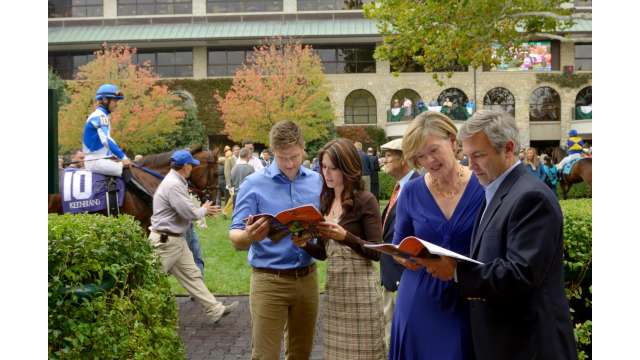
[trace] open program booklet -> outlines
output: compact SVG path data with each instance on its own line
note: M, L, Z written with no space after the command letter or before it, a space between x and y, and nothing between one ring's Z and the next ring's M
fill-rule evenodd
M261 214L253 215L253 222L257 221L261 218L265 217L270 219L271 223L268 235L272 242L277 243L283 238L292 233L302 234L309 232L316 236L316 225L324 220L323 216L314 205L309 204L284 210L275 215L267 214ZM249 218L243 220L247 222Z
M431 243L413 236L404 238L398 245L388 244L389 243L380 244L366 244L363 246L392 256L398 256L406 259L417 258L437 258L440 256L445 256L457 259L461 261L466 261L482 265L483 263L454 252Z

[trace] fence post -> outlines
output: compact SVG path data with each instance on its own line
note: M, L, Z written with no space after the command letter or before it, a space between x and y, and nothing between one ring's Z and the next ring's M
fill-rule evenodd
M58 155L58 97L55 89L48 89L48 170L48 194L54 194L59 192Z

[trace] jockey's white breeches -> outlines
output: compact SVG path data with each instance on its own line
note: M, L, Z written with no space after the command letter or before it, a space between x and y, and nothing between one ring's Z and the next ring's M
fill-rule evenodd
M89 160L85 159L85 169L105 175L112 176L122 176L123 164L124 163L106 159Z
M562 159L556 166L556 168L559 170L557 171L562 171L563 167L574 159L582 157L581 156L581 154L577 153L573 154L571 154Z

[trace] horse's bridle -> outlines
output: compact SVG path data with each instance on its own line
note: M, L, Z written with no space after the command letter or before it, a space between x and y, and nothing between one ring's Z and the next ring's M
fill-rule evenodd
M207 163L207 181L205 185L204 189L199 189L189 180L189 189L199 197L201 201L214 200L213 195L214 191L217 187L217 184L214 178L215 176L217 161L213 157L213 152L210 150L208 150Z

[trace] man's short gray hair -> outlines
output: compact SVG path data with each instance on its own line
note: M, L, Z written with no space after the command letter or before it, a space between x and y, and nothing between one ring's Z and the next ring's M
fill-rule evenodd
M515 144L514 153L517 154L520 146L519 141L519 132L514 119L511 115L505 112L492 110L478 110L475 114L462 125L458 133L458 139L461 141L470 137L481 131L483 131L493 146L498 151L503 151L506 144L510 139Z
M251 158L252 154L250 149L246 148L242 148L239 153L239 158L243 159L247 159Z

